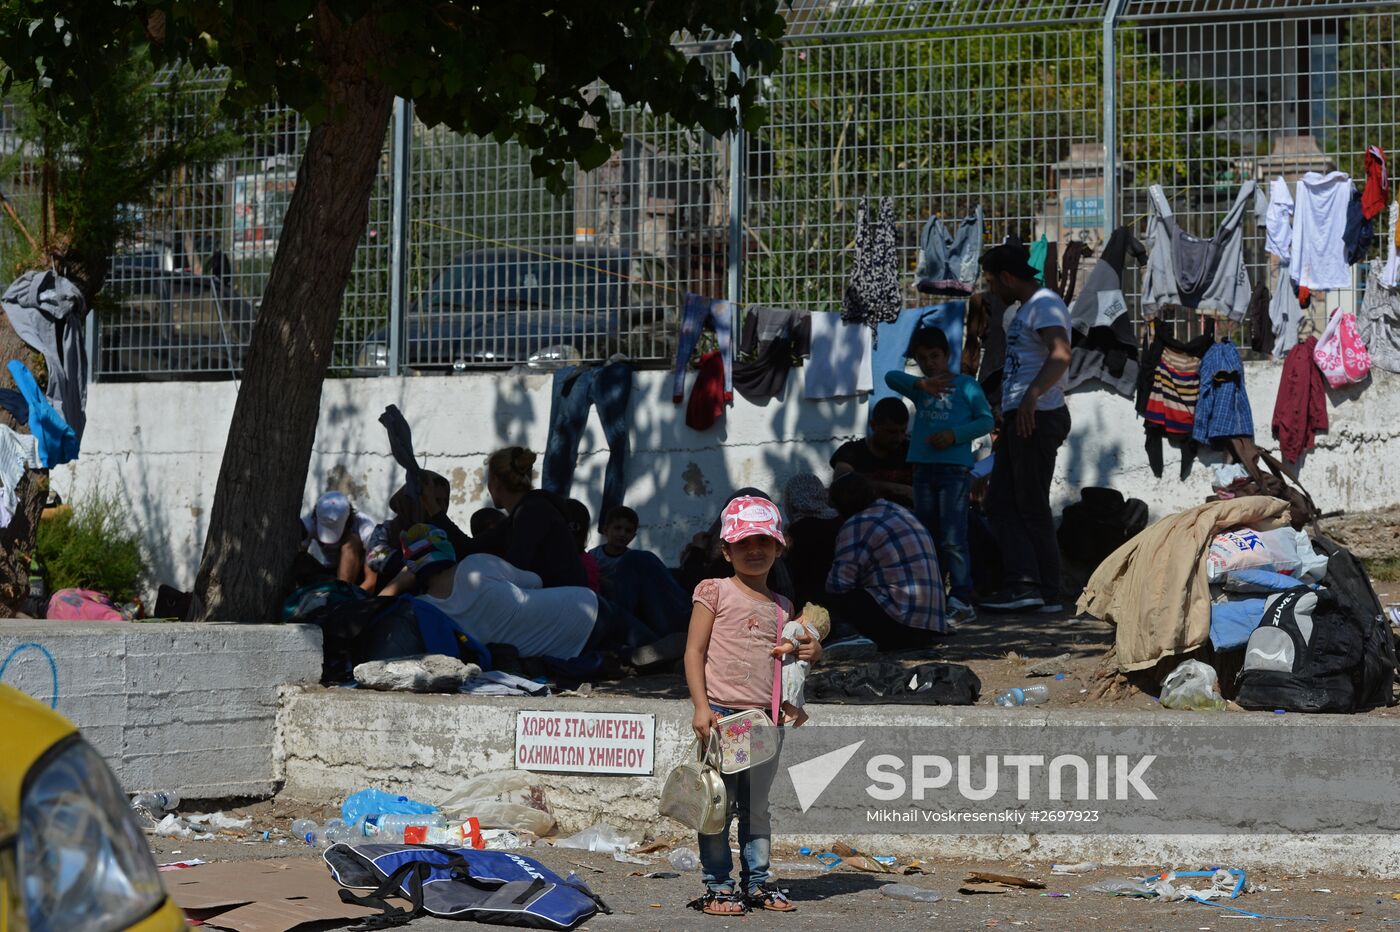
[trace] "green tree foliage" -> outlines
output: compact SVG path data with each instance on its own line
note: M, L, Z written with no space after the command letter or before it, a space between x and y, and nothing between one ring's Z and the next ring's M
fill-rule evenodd
M1069 157L1071 144L1101 144L1103 137L1103 40L1101 22L1089 17L1082 25L964 30L830 41L791 47L763 96L771 111L770 125L758 134L755 150L763 166L753 200L753 229L757 246L748 264L746 296L757 302L831 308L839 301L847 265L855 206L860 197L894 196L904 244L914 246L920 223L933 211L950 218L967 215L980 202L989 223L988 237L1029 236L1047 200L1054 163ZM1119 158L1138 184L1184 180L1200 163L1195 132L1218 111L1202 87L1166 73L1137 31L1120 30L1118 42ZM885 0L862 7L861 28L879 32L880 22L904 23L907 4Z

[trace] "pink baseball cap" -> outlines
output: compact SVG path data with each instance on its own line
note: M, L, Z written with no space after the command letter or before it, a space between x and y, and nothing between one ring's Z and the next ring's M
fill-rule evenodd
M767 499L755 496L742 496L730 501L722 515L721 538L724 542L733 543L751 536L762 535L776 539L780 545L787 546L782 531L780 512L776 505Z

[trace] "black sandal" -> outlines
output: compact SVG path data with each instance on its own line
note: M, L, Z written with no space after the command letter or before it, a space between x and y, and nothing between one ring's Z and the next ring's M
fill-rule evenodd
M790 901L785 890L761 885L750 891L747 898L750 908L782 912L794 911L798 908Z
M734 890L724 891L713 891L707 890L705 894L686 904L690 908L696 909L708 915L721 916L742 916L749 911L748 902ZM723 910L714 908L721 903L739 905L739 910Z

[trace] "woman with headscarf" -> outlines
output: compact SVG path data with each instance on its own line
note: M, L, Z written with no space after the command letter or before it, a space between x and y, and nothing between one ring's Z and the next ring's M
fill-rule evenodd
M404 559L422 591L421 599L444 613L461 630L484 644L504 644L513 647L521 657L547 657L566 660L594 650L623 654L639 667L656 661L658 654L672 655L676 651L659 649L645 628L630 629L624 616L601 610L597 594L585 587L567 586L545 587L537 574L517 568L499 556L473 553L459 561L444 531L420 523L402 534L400 544Z

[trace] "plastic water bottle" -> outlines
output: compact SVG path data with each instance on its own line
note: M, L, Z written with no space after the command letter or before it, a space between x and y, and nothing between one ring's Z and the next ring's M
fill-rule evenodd
M319 839L321 832L320 828L314 820L306 819L298 819L291 822L290 833L293 838L303 841L309 845L315 846Z
M349 843L352 838L352 829L340 818L331 818L324 826L321 833L321 839L326 847L342 842Z
M371 837L380 843L404 843L404 829L409 826L423 826L429 828L445 828L447 824L445 817L439 813L430 814L387 814L366 816L360 823L361 834L365 837Z
M1006 707L1019 706L1032 706L1041 704L1047 701L1049 697L1048 687L1041 685L1037 685L1024 688L1012 688L1001 691L995 696L995 705Z
M172 791L157 791L138 794L132 800L131 805L133 809L143 809L152 814L160 814L174 810L180 802L180 796Z
M688 848L679 848L670 852L668 856L669 863L678 871L692 871L698 867L698 856L694 851Z

